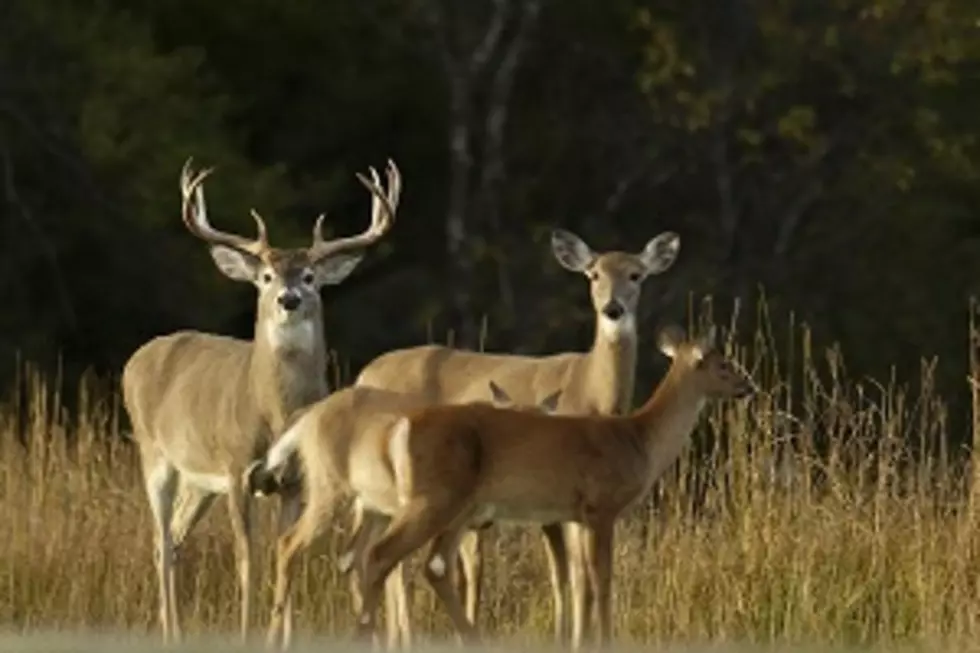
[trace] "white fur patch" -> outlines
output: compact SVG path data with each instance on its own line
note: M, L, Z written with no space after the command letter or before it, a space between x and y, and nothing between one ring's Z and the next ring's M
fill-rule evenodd
M298 448L304 429L305 420L301 418L280 437L268 451L265 457L265 471L275 471L285 464Z
M269 322L266 327L266 336L274 349L310 352L316 347L314 326L311 320L300 320L302 321Z
M446 572L446 564L441 555L435 554L430 560L428 565L432 574L438 578L442 578Z
M617 320L613 320L600 313L599 318L599 329L603 336L610 340L615 341L625 337L633 337L636 333L636 323L635 316L631 313L627 313Z

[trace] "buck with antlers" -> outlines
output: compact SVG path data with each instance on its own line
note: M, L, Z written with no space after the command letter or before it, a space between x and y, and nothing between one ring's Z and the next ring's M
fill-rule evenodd
M183 331L155 338L136 351L125 365L122 382L123 395L141 460L156 531L156 558L160 595L160 619L165 641L179 638L179 619L175 602L174 571L176 549L219 494L228 495L241 592L241 634L244 640L249 627L251 573L250 497L241 481L244 468L264 453L295 411L326 395L325 358L320 287L343 282L363 256L363 249L382 238L393 225L401 188L400 172L389 160L387 193L373 167L371 179L357 175L372 195L371 225L358 236L328 240L322 237L323 215L316 222L310 248L280 249L269 246L264 220L253 210L258 233L255 239L216 230L208 221L202 183L211 171L192 172L189 159L181 174L182 218L189 231L210 245L211 254L219 270L233 280L252 283L258 291L254 337L252 341L193 331ZM283 495L280 529L284 529L298 514L299 496Z
M561 229L553 231L551 242L554 255L564 268L587 276L596 322L594 343L590 351L539 357L481 353L433 345L422 346L385 353L367 365L358 376L357 384L423 395L430 403L465 404L482 397L489 379L506 386L517 404L536 405L558 387L563 392L556 412L563 414L615 415L628 413L633 397L637 350L636 314L643 280L669 269L679 253L680 241L678 234L667 231L650 240L639 254L617 251L595 252L577 235ZM575 602L592 603L584 568L575 552L579 549L577 524L545 524L542 529L547 547L555 615L555 638L562 642L569 634L565 596L569 588ZM462 543L460 585L465 597L466 613L471 622L476 620L482 575L482 531L467 532ZM355 513L356 525L361 517Z
M260 463L251 465L246 474L247 484L253 492L261 494L280 493L282 487L277 478L279 472L299 454L305 505L299 520L279 539L273 613L267 636L268 647L285 646L289 641L284 629L290 618L290 588L293 565L297 555L315 542L330 524L340 499L351 496L362 506L364 519L346 547L341 565L363 567L363 553L367 546L387 525L388 517L399 509L396 461L387 455L392 429L405 414L428 404L421 396L361 386L352 386L333 393L299 413ZM405 594L404 567L387 577L386 583L389 647L410 645L411 630ZM521 407L517 410L552 412L556 407L561 391L555 391L535 408ZM489 387L495 406L513 404L509 395L491 380Z
M673 360L667 375L644 405L627 416L584 416L552 415L480 405L437 405L421 408L398 420L374 451L377 466L388 469L397 492L396 497L361 494L368 508L384 503L386 511L395 510L385 533L366 547L361 574L363 601L358 630L361 635L371 634L381 586L392 569L409 555L432 540L424 571L464 640L476 641L476 627L467 617L449 578L457 555L459 539L465 529L494 520L540 523L572 522L581 525L582 556L598 602L598 645L607 644L612 634L611 589L614 524L623 512L643 498L663 472L677 460L695 427L706 400L745 397L753 391L752 381L714 346L714 328L702 339L689 340L679 327L667 327L659 336L659 349ZM298 524L288 532L278 554L287 561L304 540ZM572 645L577 650L582 644L582 615L575 615Z

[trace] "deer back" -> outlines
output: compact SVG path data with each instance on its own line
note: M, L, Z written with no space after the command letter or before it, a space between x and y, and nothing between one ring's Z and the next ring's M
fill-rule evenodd
M574 364L585 356L580 353L569 353L540 357L499 354L488 354L436 345L426 345L389 352L375 359L362 370L356 382L358 386L368 386L421 395L429 402L457 404L483 401L487 400L487 385L492 380L507 388L514 402L523 405L536 405L564 384Z

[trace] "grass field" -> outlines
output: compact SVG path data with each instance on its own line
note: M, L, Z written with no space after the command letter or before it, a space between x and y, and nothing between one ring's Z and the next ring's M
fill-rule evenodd
M615 589L617 636L621 641L668 644L673 650L714 650L717 644L850 646L948 646L961 651L980 636L980 558L977 496L970 490L969 465L944 453L944 402L932 394L928 368L924 369L921 394L909 395L897 388L848 382L836 352L812 352L805 330L798 330L790 352L779 356L762 332L739 356L764 390L748 404L713 407L696 437L717 443L699 457L688 457L658 489L658 510L636 510L618 529ZM0 538L0 623L10 634L0 638L1 650L21 650L20 634L86 631L127 633L129 637L156 633L156 593L150 518L132 445L118 436L119 402L113 393L85 385L71 414L62 409L57 384L27 371L16 395L0 409L0 502L6 534ZM543 550L534 532L502 527L488 548L483 626L487 634L528 645L550 638L550 607ZM237 621L237 590L224 503L218 502L181 555L179 595L185 631L191 635L234 632ZM333 556L346 524L340 522L318 556L305 560L296 587L299 636L345 637L353 625L346 583L334 571ZM270 604L271 536L275 504L265 503L260 510L260 579L256 629L265 628ZM439 638L449 633L448 622L423 583L415 583L415 630ZM45 650L84 650L85 639L64 635L41 646ZM92 650L113 650L97 640Z

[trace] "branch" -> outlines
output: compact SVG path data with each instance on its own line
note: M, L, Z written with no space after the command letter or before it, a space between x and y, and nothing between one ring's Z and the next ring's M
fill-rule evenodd
M449 78L456 78L466 74L467 80L479 74L493 56L505 27L511 0L493 0L494 12L480 42L471 50L467 63L463 63L464 56L455 52L450 43L450 33L452 28L459 32L459 25L449 27L442 12L437 8L435 0L423 3L423 12L439 46L440 55Z
M499 189L504 185L506 178L504 147L505 128L509 114L509 102L517 67L521 61L530 31L540 12L542 0L525 0L519 25L492 79L485 125L484 164L481 176L480 189L481 203L485 217L500 236L502 230L499 213ZM502 266L498 266L498 283L503 304L512 311L514 304L514 293L508 277Z
M827 161L847 144L853 142L859 133L857 121L846 121L837 126L828 136L823 146L815 149L797 169L797 176L802 177L802 190L795 194L779 221L779 225L772 253L777 257L785 256L795 235L799 230L807 211L818 199L825 186L824 173L827 167Z
M529 33L540 12L542 0L527 0L523 5L523 10L519 26L493 77L491 87L485 127L485 143L484 147L486 163L483 168L480 191L492 193L493 187L503 181L505 173L503 146L506 123L509 115L509 101L517 67L522 57Z
M494 53L503 32L510 6L510 0L494 0L494 12L487 29L480 44L474 50L471 55L468 68L469 74L473 76L481 72ZM539 1L535 0L534 4L540 5Z

